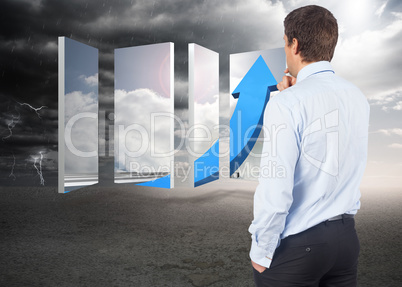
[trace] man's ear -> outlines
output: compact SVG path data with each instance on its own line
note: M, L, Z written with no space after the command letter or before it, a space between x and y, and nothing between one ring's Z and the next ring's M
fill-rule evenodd
M299 44L297 39L295 38L293 38L292 43L292 51L294 55L297 55L299 52Z

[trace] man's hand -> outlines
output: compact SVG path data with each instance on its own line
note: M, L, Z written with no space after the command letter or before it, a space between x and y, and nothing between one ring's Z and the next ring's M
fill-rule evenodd
M285 75L280 83L277 84L277 87L279 91L285 90L286 89L296 84L296 78L291 76L287 76ZM286 74L289 72L288 68L285 68L287 69L283 72Z
M256 269L259 273L263 273L261 272L265 271L266 267L260 265L251 260L252 265L254 269Z

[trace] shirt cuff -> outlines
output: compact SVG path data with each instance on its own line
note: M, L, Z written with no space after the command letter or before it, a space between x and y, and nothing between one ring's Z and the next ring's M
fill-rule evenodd
M262 248L258 246L256 241L252 239L252 243L250 252L250 256L251 260L258 264L267 268L269 268L271 264L273 255L275 250L271 252L269 252Z

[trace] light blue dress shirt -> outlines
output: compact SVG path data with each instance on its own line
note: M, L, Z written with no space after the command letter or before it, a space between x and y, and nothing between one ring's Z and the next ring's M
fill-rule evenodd
M259 183L254 196L254 219L249 228L252 239L250 257L254 262L269 268L276 249L280 245L280 240L290 235L297 234L332 217L346 213L355 214L360 207L360 195L359 186L366 166L367 156L369 112L369 105L365 97L357 87L336 75L329 62L323 61L306 65L298 74L296 84L273 97L268 103L264 115L264 138Z

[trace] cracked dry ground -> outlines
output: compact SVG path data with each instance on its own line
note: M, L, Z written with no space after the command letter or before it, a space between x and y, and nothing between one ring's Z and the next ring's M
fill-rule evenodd
M253 194L257 183L236 181L216 182L196 189L176 188L172 190L117 185L109 187L93 186L65 194L57 194L56 188L0 188L0 286L203 286L253 286L252 271L248 255L250 244L250 236L247 230L252 218ZM401 233L402 197L400 192L389 193L363 192L362 208L356 219L356 223L362 248L359 263L359 286L401 286Z

